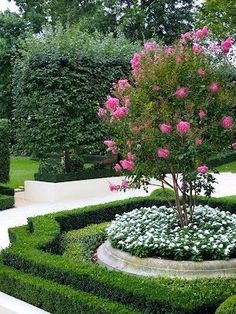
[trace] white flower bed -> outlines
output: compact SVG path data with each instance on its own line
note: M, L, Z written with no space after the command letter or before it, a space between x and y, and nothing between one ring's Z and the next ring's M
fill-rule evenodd
M178 225L176 215L173 209L162 206L158 208L154 206L150 208L142 208L131 211L122 215L116 215L115 219L107 229L108 237L114 247L129 252L133 255L141 257L153 256L170 258L177 260L198 260L228 259L236 255L236 215L206 206L199 205L195 209L192 223L187 227L182 228Z

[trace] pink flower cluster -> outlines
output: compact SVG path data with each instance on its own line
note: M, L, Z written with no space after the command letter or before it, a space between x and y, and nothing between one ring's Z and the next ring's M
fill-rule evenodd
M107 111L110 113L112 119L116 118L117 119L121 118L127 115L128 113L128 108L129 100L128 95L125 99L125 106L120 106L120 102L118 98L114 97L108 96L106 102L105 101L105 106L106 110L102 108L99 108L98 114L100 117L104 116ZM121 86L123 86L127 83L122 82L123 85Z
M195 44L192 46L192 52L195 54L199 54L204 52L203 48L199 45Z
M208 87L208 88L211 93L215 93L218 92L218 91L220 87L218 83L216 82L212 82Z
M197 145L201 145L203 141L200 137L196 137L195 140L195 144Z
M115 83L115 88L119 89L118 90L118 91L122 91L126 89L131 87L131 86L128 81L127 79L121 79L123 80L119 80L117 83L116 85Z
M198 115L201 121L206 115L206 112L202 109L200 109L200 112L199 110Z
M207 36L208 34L208 30L207 26L203 26L205 27L196 30L196 32L187 32L181 35L181 39L184 41L198 40L203 38Z
M134 53L134 54L130 62L131 63L131 67L133 71L134 76L135 76L139 73L138 72L140 66L141 56L139 53Z
M232 38L228 38L222 42L221 45L221 49L224 54L228 54L229 51L233 43L233 39Z
M159 123L159 128L162 133L170 133L172 129L172 126L168 123L161 123L160 125Z
M160 158L164 158L165 159L169 157L170 152L168 148L158 148L156 154L157 152L157 156Z
M109 188L111 192L120 190L124 189L128 189L129 187L129 181L125 179L122 179L122 181L120 185L116 185L112 183L109 182Z
M130 152L128 152L127 157L127 159L122 160L118 163L115 164L114 169L117 172L121 171L122 169L131 171L134 167L134 163L135 155Z
M231 143L233 144L231 145L233 150L236 150L236 142L233 142L235 143Z
M118 152L118 149L115 142L112 140L106 140L103 142L105 146L107 146L108 149L107 150L112 152L114 154Z
M187 96L188 94L188 89L185 87L178 87L176 90L174 96L175 94L176 98L183 98Z
M201 77L205 76L205 70L201 68L200 67L197 71L197 74Z
M177 131L181 136L185 135L189 130L190 132L190 126L189 122L184 121L180 121L177 125Z
M208 172L208 167L205 165L201 165L197 167L198 174L199 173L200 173L204 174Z
M225 129L230 129L233 125L233 118L229 116L223 116L220 120L220 125Z
M153 50L155 50L157 47L157 43L155 42L147 42L145 43L144 44L144 51L147 52Z

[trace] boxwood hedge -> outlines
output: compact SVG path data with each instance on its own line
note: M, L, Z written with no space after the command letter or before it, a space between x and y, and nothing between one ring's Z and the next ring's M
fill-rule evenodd
M96 224L112 220L116 214L131 210L138 206L149 206L153 204L161 205L165 203L164 199L148 198L137 198L73 210L56 213L29 219L27 226L10 229L10 235L12 246L5 250L2 255L2 263L15 273L24 273L63 287L69 288L76 292L80 291L127 306L131 306L136 310L145 313L166 313L171 314L184 313L214 313L219 304L228 297L236 293L236 283L234 278L204 279L189 281L162 277L158 278L141 278L105 269L84 259L77 263L66 256L60 255L60 237L63 232L75 229L80 229L92 224ZM232 212L236 212L236 199L230 198L221 199L221 209L230 208ZM0 281L0 289L6 292L7 279ZM26 292L22 291L18 297L25 298ZM47 298L49 303L54 304L55 298ZM210 205L215 206L214 199L207 201ZM64 296L65 291L57 286L60 291ZM45 304L39 305L46 309ZM15 275L16 281L19 276ZM64 306L62 301L61 308Z

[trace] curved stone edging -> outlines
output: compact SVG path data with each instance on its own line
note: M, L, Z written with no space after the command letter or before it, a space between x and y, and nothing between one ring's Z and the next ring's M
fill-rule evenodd
M187 279L191 279L209 277L236 277L236 258L228 260L202 261L203 262L183 261L177 261L160 258L139 258L127 253L112 247L109 241L107 241L98 248L97 253L98 263L107 267L108 268L140 276L152 276L154 277L160 275L174 277L181 277Z

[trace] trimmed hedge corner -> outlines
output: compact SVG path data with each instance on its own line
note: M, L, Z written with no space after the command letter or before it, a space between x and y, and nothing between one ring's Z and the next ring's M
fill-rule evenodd
M11 208L15 207L14 206L14 196L8 195L0 195L0 211L3 210Z
M216 314L235 314L236 312L236 295L235 295L233 296L232 296L227 299L219 306L216 312Z

